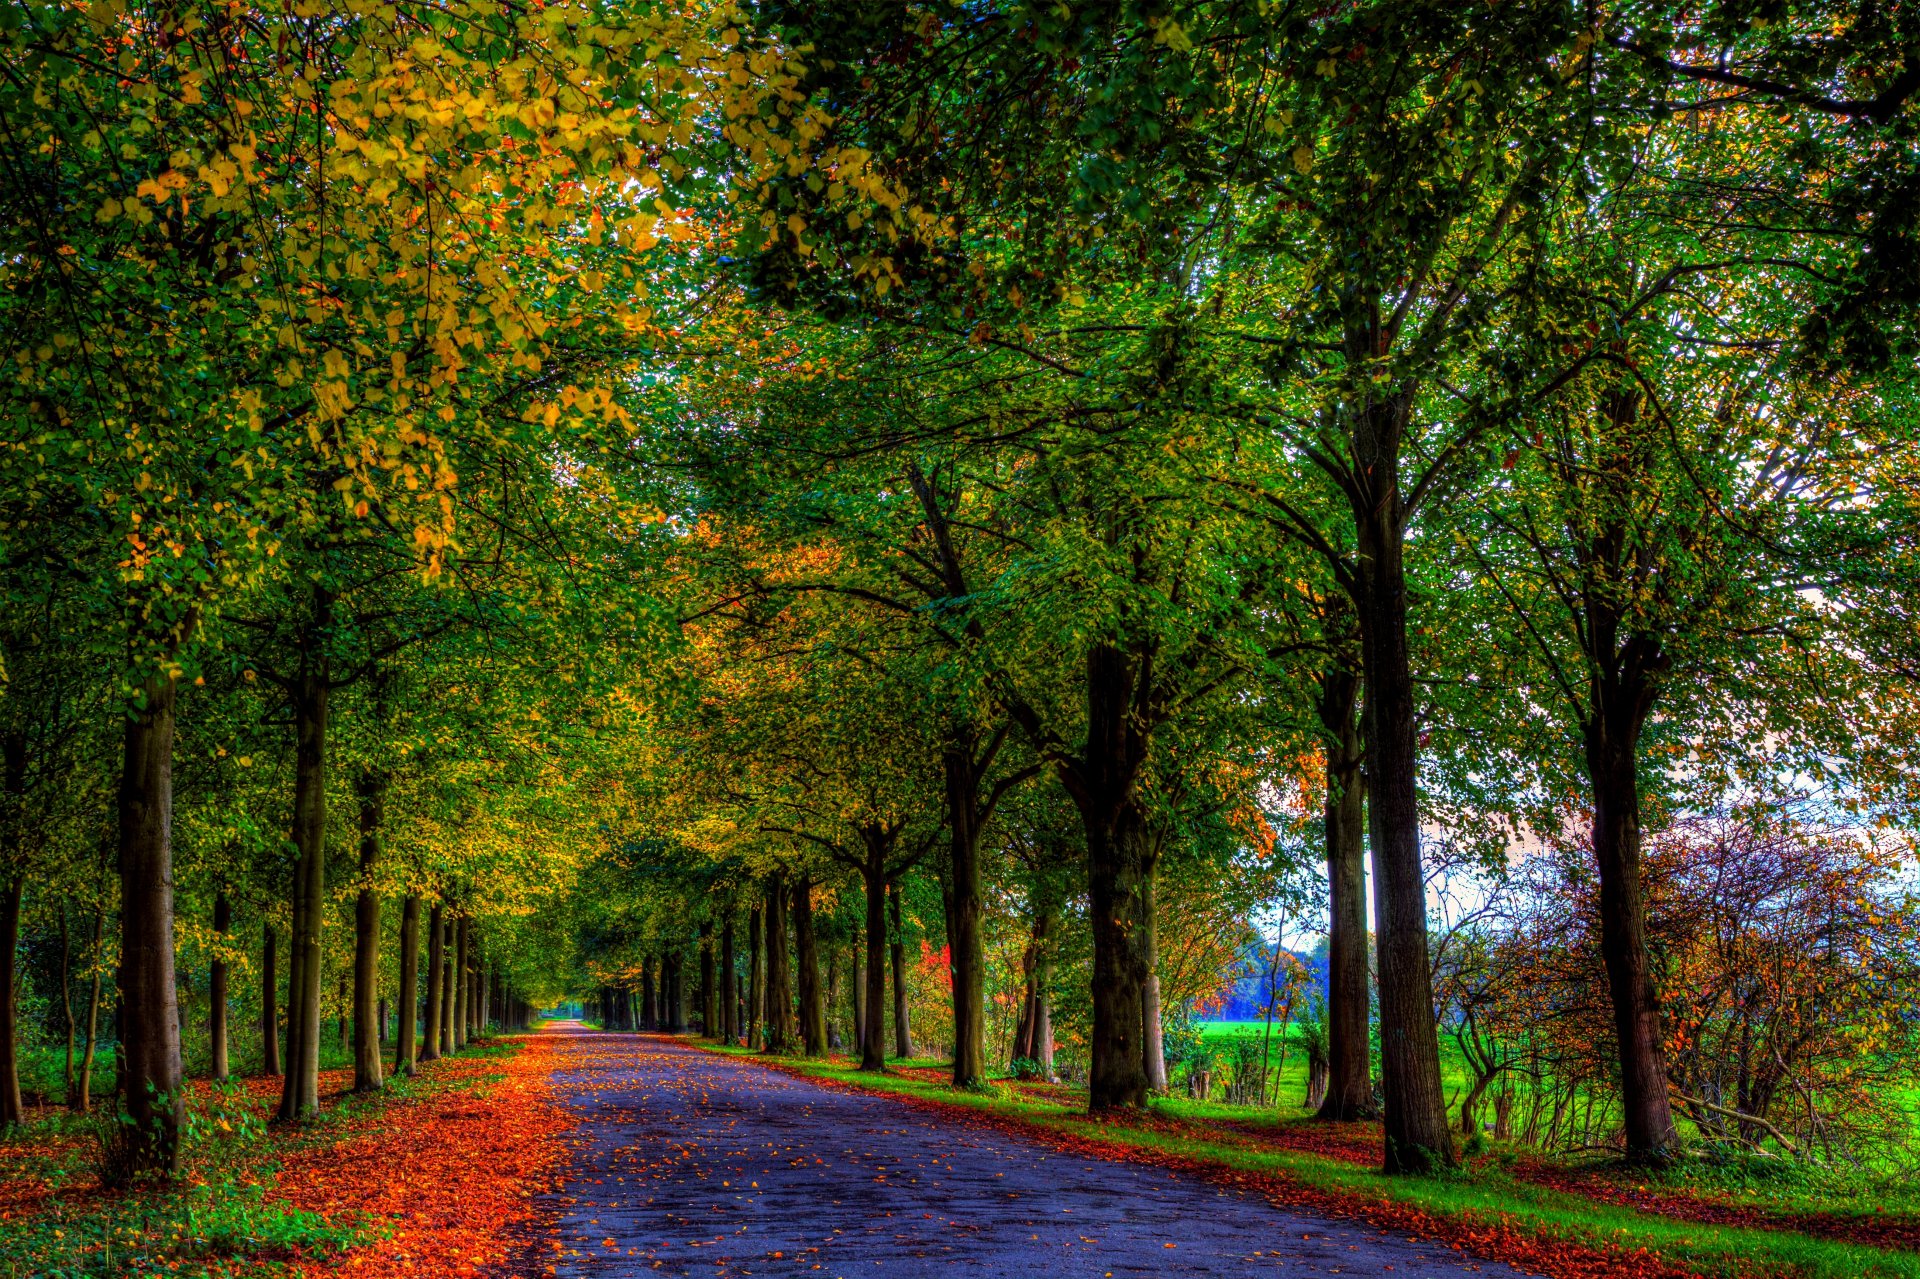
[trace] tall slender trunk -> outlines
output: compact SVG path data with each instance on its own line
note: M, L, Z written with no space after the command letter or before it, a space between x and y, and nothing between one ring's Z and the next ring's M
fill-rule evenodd
M715 1038L718 1027L718 1012L715 981L716 977L713 924L710 919L702 922L699 927L701 1026L702 1035L710 1039Z
M455 990L457 965L456 918L450 906L443 917L442 964L434 979L440 986L440 1000L438 1033L441 1056L447 1056L455 1050L454 1014L456 1005Z
M746 1047L757 1047L763 1000L762 993L762 911L757 906L749 911L749 968L747 977L746 1024Z
M470 918L462 914L453 922L454 940L453 954L449 975L452 986L451 1025L451 1050L457 1052L467 1047L469 985L467 977L471 939Z
M15 873L11 880L0 888L0 1128L24 1123L25 1116L18 1071L18 999L17 956L25 877Z
M1141 951L1145 971L1142 986L1142 1033L1143 1067L1149 1090L1164 1094L1169 1088L1165 1061L1157 945L1157 906L1154 893L1156 870L1150 865L1142 874L1140 890L1140 910Z
M69 1107L84 1113L91 1109L91 1079L97 1052L99 1016L102 1004L103 982L101 955L104 938L105 905L96 905L92 939L90 966L92 970L82 1057L75 1090L69 1093Z
M864 935L855 940L852 949L852 967L850 983L850 996L852 1027L852 1042L856 1050L862 1053L864 1069L864 1058L866 1039L867 963L865 957L867 943Z
M838 946L829 944L826 949L826 972L823 998L827 1047L831 1051L842 1051L845 1046L838 1032L835 1003L839 992L839 965L840 951Z
M1038 1065L1037 1075L1044 1080L1054 1079L1054 1055L1051 1022L1051 991L1053 976L1053 947L1049 936L1053 919L1050 913L1036 916L1034 934L1037 954L1032 984L1032 1015L1030 1027L1031 1057Z
M416 1023L419 1013L419 926L420 900L417 894L409 893L403 900L400 934L399 988L396 1003L397 1025L394 1073L398 1076L407 1076L413 1073L418 1054Z
M884 865L884 847L869 850L863 870L866 912L865 926L864 1001L861 1046L861 1070L884 1071L886 1059L885 1015L888 935L886 909L889 887Z
M261 979L261 998L262 1072L265 1077L278 1076L282 1071L278 1009L277 935L274 925L268 921L263 927L263 941Z
M353 971L353 1014L354 1092L377 1091L383 1084L383 1064L380 1049L381 1020L378 1016L381 930L381 903L373 882L380 851L380 838L388 776L380 770L369 770L361 774L356 787L359 804L359 887L356 898L354 966Z
M0 876L6 877L0 881L0 1128L24 1123L24 1105L19 1083L19 973L18 956L19 930L25 880L25 852L26 788L28 739L23 729L7 732L0 744L0 785L5 786L0 798Z
M811 898L812 884L810 877L802 876L795 880L791 890L796 958L798 972L799 1030L805 1056L820 1056L826 1053L826 1012L821 983Z
M1326 1014L1328 1040L1326 1089L1316 1116L1322 1120L1345 1121L1374 1117L1371 1072L1369 966L1367 948L1365 841L1365 801L1361 773L1365 753L1357 719L1359 679L1347 666L1336 663L1322 675L1318 710L1327 737L1324 829L1329 895L1328 1000Z
M150 679L143 690L143 706L127 719L118 801L122 920L119 1019L123 1095L116 1154L117 1171L126 1175L178 1173L183 1110L182 1071L174 968L171 842L171 758L174 730L175 682L170 676Z
M215 1081L224 1082L229 1078L228 996L228 967L223 950L216 950L216 956L210 964L209 983L209 1032L212 1073ZM217 890L214 906L213 925L216 947L225 947L230 929L230 905L225 889Z
M721 1037L729 1046L736 1042L739 1034L735 971L736 967L734 914L731 902L726 910L722 924L720 970L723 988L721 993L722 1011Z
M326 754L330 683L324 654L306 657L295 688L296 766L293 836L298 855L288 1005L288 1050L280 1113L282 1120L299 1121L317 1112L325 906ZM324 625L327 606L324 596L318 596L316 629Z
M422 1022L422 1039L417 1061L436 1061L441 1056L442 974L444 967L444 906L436 900L430 907L427 927L428 947L425 1004Z
M1601 947L1612 1002L1621 1075L1621 1098L1628 1159L1658 1165L1671 1160L1679 1146L1668 1091L1660 1008L1647 951L1641 860L1641 825L1637 768L1637 747L1641 713L1634 692L1608 697L1596 689L1597 710L1586 726L1586 750L1593 800L1592 840L1600 887Z
M72 1002L71 943L67 905L63 899L60 914L61 950L60 976L66 1035L66 1045L64 1069L64 1096L70 1099L74 1091L74 1074L77 1028Z
M349 1035L352 1007L350 993L350 973L340 972L337 978L335 1004L338 1011L336 1023L338 1050L344 1053L348 1050L350 1041Z
M1368 802L1376 905L1386 1171L1419 1172L1453 1165L1457 1158L1442 1094L1436 1020L1431 991L1426 889L1420 844L1414 690L1407 634L1408 600L1403 558L1405 533L1398 487L1398 449L1411 397L1403 393L1361 409L1354 429L1357 458L1370 486L1353 503L1360 556L1358 591L1365 688Z
M911 1059L914 1053L906 975L904 938L899 883L895 880L888 883L888 897L891 920L889 939L890 960L892 976L895 1055L902 1059Z
M971 735L963 735L942 753L950 840L950 880L948 908L948 940L954 1028L953 1086L971 1088L984 1084L988 1077L985 1041L984 983L986 962L981 922L983 914L983 881L980 852L982 768L976 756L976 743Z
M777 876L769 881L765 907L765 942L767 969L766 992L767 1052L788 1052L797 1036L795 1028L789 963L784 880Z

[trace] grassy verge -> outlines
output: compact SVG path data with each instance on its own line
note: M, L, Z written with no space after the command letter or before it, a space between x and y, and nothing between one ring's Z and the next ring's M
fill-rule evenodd
M1460 1173L1430 1178L1392 1178L1339 1159L1209 1130L1180 1103L1163 1104L1137 1119L1092 1119L1053 1100L1002 1086L977 1094L909 1075L866 1076L844 1061L782 1058L770 1063L808 1077L962 1112L1093 1153L1194 1168L1286 1200L1358 1215L1385 1228L1422 1230L1473 1250L1553 1275L1699 1275L1722 1279L1774 1276L1819 1279L1902 1276L1920 1279L1920 1255L1772 1229L1681 1221L1522 1181L1492 1160ZM767 1061L744 1049L716 1047L708 1050Z
M121 1192L101 1189L97 1169L105 1116L51 1112L48 1118L0 1136L0 1278L101 1279L150 1275L224 1277L278 1275L303 1258L330 1256L377 1235L378 1226L338 1221L284 1203L273 1192L280 1161L299 1151L333 1145L395 1104L426 1099L476 1082L470 1067L455 1072L429 1063L415 1077L392 1080L380 1094L330 1096L322 1113L300 1127L269 1126L279 1081L253 1078L226 1085L190 1084L183 1152L183 1176L171 1185ZM511 1045L473 1047L448 1062L480 1060L514 1051Z

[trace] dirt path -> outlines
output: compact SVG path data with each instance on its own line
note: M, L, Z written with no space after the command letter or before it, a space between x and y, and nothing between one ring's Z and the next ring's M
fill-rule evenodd
M566 1277L804 1275L917 1279L960 1274L998 1279L1104 1279L1108 1276L1401 1276L1516 1275L1517 1270L1353 1223L1294 1213L1185 1175L1138 1165L1093 1161L1007 1134L917 1112L880 1097L830 1088L656 1037L614 1036L566 1030L553 1080L557 1096L581 1118L568 1181L548 1203L558 1222L534 1272Z

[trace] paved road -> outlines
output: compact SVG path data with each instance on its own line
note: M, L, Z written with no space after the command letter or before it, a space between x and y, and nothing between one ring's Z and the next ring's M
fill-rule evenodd
M1134 1276L1407 1276L1516 1275L1516 1270L1357 1225L1278 1209L1265 1200L1162 1169L1089 1159L985 1127L967 1125L878 1096L841 1091L664 1039L570 1032L555 1079L558 1096L581 1116L569 1180L548 1203L559 1219L543 1263L563 1277L798 1275L888 1279L1071 1279Z

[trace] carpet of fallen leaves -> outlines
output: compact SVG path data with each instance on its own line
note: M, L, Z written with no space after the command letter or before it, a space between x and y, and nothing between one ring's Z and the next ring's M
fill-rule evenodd
M536 1213L533 1197L551 1188L565 1151L555 1137L575 1122L551 1098L552 1040L532 1035L508 1058L447 1060L435 1069L440 1080L452 1085L426 1098L395 1104L338 1144L293 1152L284 1158L274 1196L339 1223L361 1226L371 1240L328 1260L303 1262L296 1270L303 1275L349 1275L362 1279L414 1276L472 1275L507 1262Z
M800 1064L757 1056L760 1063L826 1086L887 1096L907 1106L935 1113L957 1124L983 1127L1031 1139L1085 1157L1137 1163L1178 1170L1264 1197L1281 1206L1318 1212L1330 1217L1359 1220L1409 1236L1441 1242L1457 1250L1499 1260L1551 1279L1698 1279L1698 1273L1642 1249L1601 1249L1538 1235L1514 1221L1457 1218L1435 1214L1387 1196L1316 1186L1282 1174L1248 1172L1113 1138L1068 1133L1050 1124L962 1103L899 1093L813 1073ZM1213 1129L1186 1127L1186 1135L1212 1139ZM1110 1120L1112 1128L1141 1128L1137 1119ZM1162 1121L1170 1130L1181 1127L1179 1121Z

